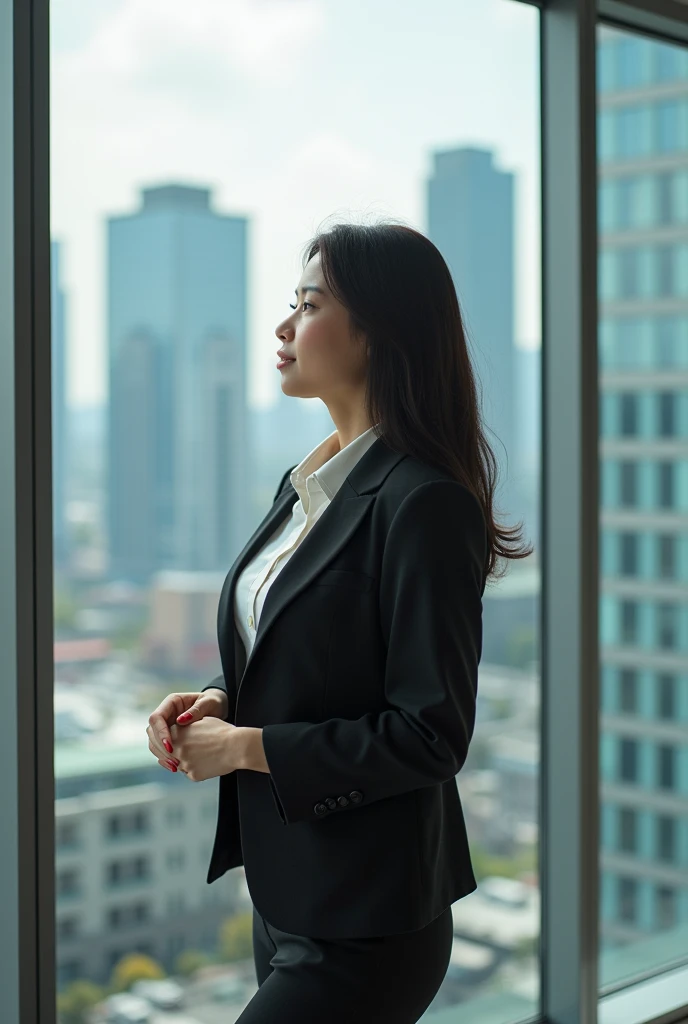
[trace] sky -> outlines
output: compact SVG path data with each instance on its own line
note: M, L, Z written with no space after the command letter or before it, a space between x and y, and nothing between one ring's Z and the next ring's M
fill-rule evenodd
M248 217L248 402L258 408L274 401L280 390L275 327L287 315L301 271L300 255L309 236L338 219L374 222L389 216L425 231L425 190L434 151L470 144L494 150L496 167L516 173L516 344L529 349L540 345L539 16L536 7L509 0L228 0L51 0L51 234L63 244L62 284L67 294L67 401L74 406L100 403L107 398L105 301L106 217L138 209L140 188L174 181L212 188L215 211Z

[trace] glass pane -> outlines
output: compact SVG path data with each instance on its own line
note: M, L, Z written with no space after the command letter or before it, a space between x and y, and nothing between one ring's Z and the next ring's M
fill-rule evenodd
M688 958L688 745L688 609L684 594L688 568L686 437L688 433L688 306L686 302L688 178L688 58L682 49L603 26L598 27L599 123L615 143L599 151L599 194L602 205L599 264L602 416L600 446L603 486L600 524L603 538L601 633L601 788L602 840L601 851L600 983L603 988Z
M54 0L51 4L54 465L58 986L63 1021L143 980L172 979L177 987L144 989L144 1004L183 1001L186 1021L234 1020L258 989L252 949L252 901L242 863L208 886L206 876L216 833L218 779L196 783L163 768L148 748L148 715L168 693L195 693L223 674L217 629L218 601L229 568L270 508L280 479L336 430L316 382L299 392L297 368L277 371L278 327L291 313L305 243L320 226L400 220L430 238L447 262L464 316L487 429L500 469L495 511L503 525L523 524L523 540L538 549L540 364L539 14L533 6L508 1L430 0L425 4L323 0L164 0ZM509 1024L537 1013L539 997L538 784L539 762L539 559L510 562L508 576L484 591L484 635L475 734L457 781L478 889L453 905L454 945L447 974L427 1013L428 1020Z

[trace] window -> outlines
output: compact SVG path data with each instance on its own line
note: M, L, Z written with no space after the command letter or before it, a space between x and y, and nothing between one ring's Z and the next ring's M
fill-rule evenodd
M673 188L674 176L672 172L661 172L656 175L657 195L657 221L659 225L668 224L672 224L675 218L673 206Z
M676 717L676 694L675 677L670 674L659 674L657 682L657 718L672 720Z
M674 279L674 247L669 244L663 244L657 246L655 251L657 263L657 294L660 296L669 296L673 295L675 290Z
M648 104L634 105L619 107L616 113L616 156L621 159L627 159L637 158L648 153L651 147L651 108Z
M638 884L635 878L626 877L620 876L618 880L618 912L619 920L624 923L634 924L637 919Z
M68 942L78 937L80 928L80 919L75 916L59 917L57 923L57 935L60 942Z
M639 294L639 253L636 248L624 247L617 251L619 282L619 298L633 298Z
M79 872L73 868L58 870L56 877L56 888L58 897L71 897L80 895L81 891L81 881Z
M626 506L634 506L637 502L637 464L633 461L622 461L620 464L620 504Z
M106 879L109 886L125 885L150 878L150 864L147 856L136 856L129 858L109 862L106 866Z
M582 228L584 267L591 268L590 169L589 105L569 101L597 89L600 178L638 183L608 202L627 237L602 237L610 251L600 292L600 385L614 401L620 388L639 392L639 444L618 445L609 430L600 516L609 537L637 534L637 580L618 579L620 546L609 544L600 571L601 674L617 702L620 663L639 671L636 719L605 718L599 950L587 938L571 957L561 941L482 980L477 998L515 996L503 1019L560 1019L562 993L573 993L572 1019L578 1019L596 974L585 969L598 951L602 1007L620 993L605 993L687 957L684 889L673 864L656 862L655 816L676 805L686 775L677 724L685 719L684 612L679 594L674 649L659 648L656 603L685 581L685 457L680 444L655 441L684 436L683 396L664 420L650 393L658 385L677 392L688 361L688 251L687 48L679 3L660 17L652 0L616 5L615 23L598 22L600 78L595 82L587 43L571 38L572 6L499 1L499 16L473 1L404 6L382 21L377 5L343 6L324 0L307 8L307 31L286 2L240 6L167 0L161 32L159 10L148 0L31 4L31 17L14 18L12 0L0 0L0 67L13 70L0 88L0 408L6 412L6 459L0 469L0 515L25 533L0 530L0 563L9 569L0 603L0 628L13 685L33 686L30 654L53 652L26 624L49 590L40 564L47 534L47 438L41 445L41 387L53 389L56 694L112 693L122 704L147 689L181 678L195 686L219 671L213 632L190 644L184 627L195 608L160 587L166 569L217 574L214 553L240 550L279 473L325 434L314 404L291 403L258 364L259 348L277 321L271 302L294 283L279 252L292 251L335 209L369 210L379 204L442 237L459 283L477 354L521 387L509 432L510 393L481 373L485 398L505 419L489 423L499 459L518 435L524 448L518 466L509 450L510 480L522 486L522 505L503 493L503 512L526 512L526 537L538 519L539 483L577 509L579 488L599 470L577 444L591 388L571 339L574 324L587 357L594 347L592 282L579 280L577 233ZM508 873L537 878L537 835L570 843L576 894L582 843L561 782L581 781L578 721L592 674L569 672L581 641L579 569L589 569L588 530L563 532L551 516L542 521L550 543L535 565L509 565L518 605L501 618L487 590L486 664L518 672L519 699L543 662L567 661L556 688L562 707L573 707L570 750L555 727L563 713L549 702L546 743L549 821L510 821L499 796L506 758L479 717L473 752L481 766L463 768L466 810L491 808L471 837L485 863L514 854ZM57 988L88 979L106 988L111 965L141 947L171 969L190 926L168 934L149 926L142 947L124 930L108 938L105 908L137 894L108 892L106 864L126 859L131 847L105 831L109 805L123 807L127 787L156 781L163 810L180 779L139 764L124 768L126 744L92 748L91 774L72 775L89 737L85 703L75 716L57 717L55 762L58 822L79 799L77 842L57 846L57 873L74 869L103 929L84 942L87 908L74 908L82 929L58 925ZM173 337L183 318L146 323L166 256L180 256L173 244L160 246L161 261L137 243L142 275L124 297L144 296L130 339L109 321L133 307L113 298L127 253L111 260L109 224L139 216L144 189L166 183L209 189L212 214L233 223L235 249L213 263L233 306L228 319L198 245L176 262L176 298L188 295L186 267L201 278L208 316L188 345L206 372L187 369L202 415L181 407ZM52 792L37 743L38 787L13 775L10 745L0 741L3 786L25 820L16 832L19 869L9 864L9 884L22 893L34 885L34 792ZM576 400L546 437L547 467L538 465L539 401L524 343L540 346L539 298L548 317L548 413L566 389ZM35 388L31 360L48 351L39 339L47 252L43 252L41 210L49 210L53 279L50 378ZM577 547L584 532L581 562L541 599L551 637L537 636L538 583L559 551ZM476 158L465 205L447 210L447 153ZM637 744L638 789L615 786L620 729ZM617 856L619 798L637 818L638 864ZM664 736L676 738L675 790L657 793L657 743ZM60 660L90 636L115 640L103 664ZM566 926L556 885L548 885L544 919L558 940ZM539 287L539 169L548 201L543 253L548 275ZM620 599L637 601L635 640L623 651ZM306 97L317 122L299 133L284 115ZM213 838L205 835L202 799L189 810L194 849ZM28 700L30 739L44 735L49 701L36 712ZM215 907L188 908L211 945ZM0 926L0 947L14 949L15 907ZM34 179L29 156L45 169L47 128L51 131L50 180ZM539 163L541 73L549 159ZM633 245L639 258L622 279L616 249ZM39 84L27 81L31 69L50 78L51 120ZM165 814L154 811L148 848L161 849L154 832L169 826ZM253 442L247 477L237 455L237 437ZM667 1017L658 983L647 999L654 1017ZM36 595L16 586L31 577L29 551L39 567ZM497 195L478 194L489 172L503 175ZM456 1016L480 1020L463 988ZM115 358L115 335L132 359L132 377ZM468 94L486 101L477 135ZM12 360L14 301L23 355ZM49 39L51 62L22 44ZM675 546L656 549L657 527L675 534ZM551 856L539 860L546 878L563 867ZM572 836L561 829L556 804L570 812ZM163 440L170 423L185 424L172 446ZM58 921L72 916L58 883ZM621 470L618 452L638 452L634 466ZM662 484L656 455L676 467ZM36 487L36 537L26 494ZM380 133L380 125L397 123L403 110L404 131ZM507 290L498 287L501 260L509 263ZM512 199L514 233L500 223ZM538 979L540 961L547 979L537 1006ZM677 827L677 855L685 853L685 832ZM521 774L538 773L539 750ZM30 912L23 923L27 935L41 915ZM504 738L515 738L513 718L505 718ZM115 676L125 659L131 670L126 682ZM62 374L69 351L69 404ZM660 667L673 678L663 698ZM489 51L493 68L470 59ZM175 497L184 494L182 527ZM538 60L540 19L545 60Z
M118 930L132 928L149 922L151 918L150 907L147 903L142 902L139 902L127 905L118 905L107 908L107 928L113 930Z
M678 47L658 42L655 46L655 74L657 81L661 82L679 78L679 60L680 52Z
M637 574L638 568L638 537L636 533L625 532L620 535L621 549L621 574L627 576L633 576Z
M676 392L662 392L657 395L658 403L659 427L658 433L661 437L672 437L676 435L676 422L677 416L676 397Z
M88 901L79 953L83 980L108 988L109 960L134 951L143 935L166 973L175 972L171 938L189 948L211 933L208 954L215 957L223 891L231 906L233 878L218 880L199 901L215 838L218 809L216 779L196 787L159 767L139 726L166 692L200 689L223 672L217 636L218 600L227 571L265 513L280 477L334 430L326 403L292 397L275 368L276 328L291 312L303 246L318 225L399 220L420 230L444 257L472 335L470 356L485 398L484 417L505 478L518 469L518 491L504 498L507 509L521 507L525 535L536 541L540 507L541 275L540 10L512 0L484 9L470 0L349 7L333 0L249 2L126 0L57 2L50 4L50 174L55 542L54 597L55 698L61 710L55 748L57 812L62 819L78 799ZM470 790L498 763L499 793L473 849L532 890L538 862L539 674L529 679L523 757L503 757L521 709L508 698L502 723L476 724L476 753L484 730L484 762L463 766ZM489 660L506 674L538 663L540 626L530 560L503 585L524 585L527 602L490 632L496 645ZM540 961L529 956L506 985L497 973L452 994L458 1016L472 1017L471 1000L495 992L523 1013L522 977L532 984L528 1010L536 1013ZM477 89L492 110L475 143L475 109L464 100ZM175 889L172 936L153 924ZM0 352L5 338L3 258L0 252ZM472 58L500 50L499 73ZM298 130L293 113L307 102L310 125ZM57 945L57 967L77 950ZM467 815L486 801L466 797ZM403 131L380 130L403 117ZM141 900L154 916L137 918Z
M619 776L621 781L633 783L637 781L638 761L638 747L637 743L634 739L626 738L622 738L619 742Z
M637 813L633 808L623 807L619 809L619 821L618 846L620 851L626 853L635 853L637 848Z
M676 535L672 534L660 534L658 537L658 543L659 577L665 579L674 579L676 575L677 559Z
M56 823L56 848L60 850L77 848L80 840L80 834L78 824L72 821L64 821Z
M667 602L659 602L657 605L657 646L663 649L674 649L677 644L677 615L678 609L675 603Z
M632 669L622 669L620 672L620 710L625 713L635 714L637 711L637 695L638 683L636 670Z
M617 661L628 654L609 641L600 653L602 682L617 675L617 711L635 717L624 725L633 735L619 735L619 722L608 716L601 730L601 872L599 985L629 983L642 970L660 969L666 961L686 957L686 942L680 931L683 890L654 879L675 876L684 845L676 814L671 814L668 796L680 788L677 748L657 741L662 726L652 725L650 714L671 723L679 716L676 680L670 672L656 672L657 661L684 649L682 608L677 598L669 601L660 581L683 581L683 537L670 521L656 529L661 514L682 510L684 455L666 442L683 435L683 399L666 372L685 363L685 317L672 309L685 288L686 170L686 131L685 92L688 69L684 48L666 46L605 26L598 31L606 46L631 40L643 53L637 64L637 75L644 60L656 78L677 82L674 90L641 91L632 98L637 109L649 105L653 124L652 161L640 162L645 138L620 135L621 154L598 148L600 186L618 179L618 166L610 165L623 154L625 179L646 177L651 183L653 218L648 221L640 190L627 186L616 197L617 226L633 227L633 238L612 240L619 246L631 244L638 257L620 256L616 289L600 288L600 397L619 395L619 383L638 403L625 398L619 412L619 433L621 437L654 436L661 457L652 462L649 454L619 460L618 479L602 490L601 527L619 536L618 563L609 557L601 565L600 623L602 636L634 648L633 667L624 677ZM613 63L607 58L607 79L598 81L600 122L619 108L619 96L608 103L606 93L613 89ZM663 372L662 387L654 394L643 391L644 379ZM623 808L611 803L619 798L610 785L616 770L617 782L626 785ZM621 855L637 857L638 878L631 876ZM654 932L676 930L660 945ZM602 251L610 251L610 239L601 237ZM616 573L624 579L604 579ZM606 375L611 366L620 373Z
M662 861L673 863L676 857L676 819L666 815L659 815L657 818L657 858Z
M656 342L654 355L657 367L667 367L676 365L679 361L678 352L679 347L677 318L671 316L659 315L653 319Z
M673 152L681 146L680 132L680 104L678 100L668 100L658 102L656 109L658 121L658 149L663 152Z
M657 927L662 930L674 928L677 922L676 907L676 890L670 887L661 885L656 887L656 917Z
M673 746L666 744L660 744L657 749L657 764L658 786L663 789L668 789L673 790L676 785L676 750Z
M138 809L112 815L106 819L105 826L107 836L111 838L136 836L146 834L149 829L149 819L147 811Z
M622 393L620 396L621 412L621 434L624 436L636 436L638 429L638 395L634 393Z
M630 37L620 39L617 45L617 60L618 84L621 89L630 89L640 86L645 80L644 67L646 63L647 54L640 41Z
M636 600L624 599L620 601L621 623L621 644L635 644L637 641L637 628L638 608Z
M636 193L637 185L637 181L633 176L619 178L616 183L617 195L617 220L616 227L619 229L627 229L631 227L633 223L632 219L635 208L634 197Z
M675 467L675 462L662 461L657 464L658 480L658 507L672 509L675 505L675 485L674 481Z

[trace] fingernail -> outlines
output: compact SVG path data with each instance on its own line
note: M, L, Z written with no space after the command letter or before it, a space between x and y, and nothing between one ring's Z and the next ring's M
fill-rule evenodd
M164 739L163 744L167 752L171 754L173 751L172 745L168 739Z
M190 720L194 717L191 712L186 712L180 715L179 714L177 721L180 722L185 722Z
M176 772L178 771L177 766L172 762L167 760L167 764L171 771Z

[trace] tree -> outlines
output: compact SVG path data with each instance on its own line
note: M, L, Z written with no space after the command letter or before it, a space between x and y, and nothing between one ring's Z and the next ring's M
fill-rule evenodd
M113 968L111 987L114 992L126 991L136 980L159 980L166 976L165 971L155 960L145 954L134 953L124 956Z
M496 875L520 880L526 874L531 873L536 870L537 858L537 847L531 846L522 848L512 857L496 856L486 851L476 843L471 843L471 858L476 879L479 884L484 877Z
M87 1024L89 1011L103 999L104 993L100 987L86 980L78 980L73 982L62 992L57 995L57 1010L61 1024Z
M212 962L211 956L199 950L189 949L180 953L175 962L175 970L177 974L186 977L193 975L200 968L206 966Z
M79 610L79 605L71 593L55 588L54 595L54 612L53 617L55 630L73 630L76 625L76 617Z
M221 925L219 933L219 955L222 960L231 962L250 958L253 952L252 929L252 913L248 912L230 917Z

